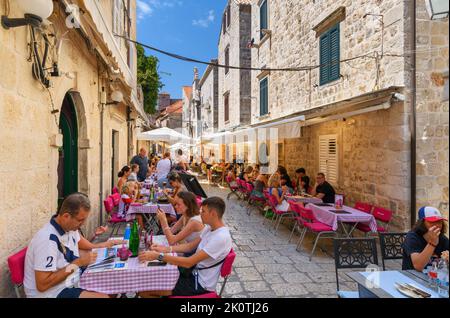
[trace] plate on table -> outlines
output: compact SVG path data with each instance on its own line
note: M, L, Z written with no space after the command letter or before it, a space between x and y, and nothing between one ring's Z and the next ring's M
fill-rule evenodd
M404 285L397 283L395 283L395 286L398 291L402 294L410 298L425 298L424 296L414 291L413 289L409 288L408 288Z

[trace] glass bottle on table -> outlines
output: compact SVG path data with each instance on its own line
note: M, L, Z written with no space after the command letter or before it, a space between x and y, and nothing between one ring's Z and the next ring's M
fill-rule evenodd
M441 258L439 263L438 265L437 274L438 295L443 298L448 298L449 296L449 273L448 266L447 262L443 259Z
M134 220L133 225L131 229L131 233L130 237L129 248L132 253L132 257L137 257L139 252L139 243L140 239L139 236L139 232L137 220Z

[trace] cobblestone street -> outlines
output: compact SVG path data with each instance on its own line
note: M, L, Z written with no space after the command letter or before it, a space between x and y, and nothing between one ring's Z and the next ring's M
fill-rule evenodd
M290 229L287 225L281 225L276 236L268 221L263 225L264 218L257 209L252 209L251 216L247 215L247 205L233 196L227 201L227 208L225 216L225 223L230 228L237 257L233 267L233 273L226 285L223 297L248 297L252 298L281 297L336 297L336 282L334 267L334 260L332 256L332 239L322 239L311 262L309 260L309 253L312 247L312 237L305 237L304 248L301 252L296 251L297 235L288 244ZM226 199L227 190L212 186L204 185L205 190L209 196L219 196ZM356 291L356 285L352 284L344 274L340 279L343 289L351 288Z

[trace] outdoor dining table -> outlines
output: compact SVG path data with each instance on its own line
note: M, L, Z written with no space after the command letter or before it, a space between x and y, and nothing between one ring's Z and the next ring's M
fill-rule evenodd
M430 288L425 274L412 270L400 271L383 271L373 272L369 271L363 272L352 272L347 274L351 279L358 283L359 298L409 298L396 289L396 283L403 284L408 284L416 287L431 295L431 298L439 298L439 295L436 290Z
M322 199L316 197L310 196L288 196L287 199L288 201L292 201L299 202L306 204L311 203L323 203Z
M316 219L321 222L332 227L333 231L337 231L340 223L347 237L351 236L358 223L363 223L368 224L372 232L377 232L377 225L376 220L373 215L369 214L353 208L344 205L342 210L336 210L333 204L328 205L324 204L319 205L310 203L306 207L312 210ZM344 223L348 223L352 224L352 228L349 230L345 227Z
M126 214L126 218L127 222L135 219L136 214L142 215L146 224L146 228L149 230L153 230L153 233L159 233L161 230L157 219L156 214L158 210L158 203L148 203L146 204L131 204ZM177 215L172 205L170 204L159 204L159 208L167 214L176 218Z
M135 258L130 258L126 261L127 265L125 269L118 269L99 271L90 271L89 268L81 275L79 285L80 288L91 291L108 294L121 294L150 291L170 291L174 289L179 277L179 271L177 266L168 264L161 266L148 266L148 262L140 263L137 257ZM168 245L165 236L155 236L153 241L163 245ZM117 262L120 259L116 258Z

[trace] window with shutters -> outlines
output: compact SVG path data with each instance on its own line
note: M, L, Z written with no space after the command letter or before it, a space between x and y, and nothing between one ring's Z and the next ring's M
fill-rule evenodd
M260 5L260 39L261 39L266 35L261 31L264 29L268 29L268 7L267 0L264 0Z
M268 76L260 81L260 116L263 116L268 114L269 113L268 106Z
M320 85L324 85L340 78L340 29L339 24L337 24L326 32L320 36Z
M229 53L230 47L228 46L225 50L225 63L226 67L225 70L225 74L228 74L229 72L229 67L228 69L229 63Z
M319 171L325 174L327 181L337 186L338 180L338 168L339 164L338 159L338 150L337 135L325 135L319 137Z
M229 122L229 93L226 93L224 96L224 120L225 122Z
M124 36L124 11L123 0L114 0L113 5L113 33ZM122 38L120 38L115 37L119 44L120 46Z

